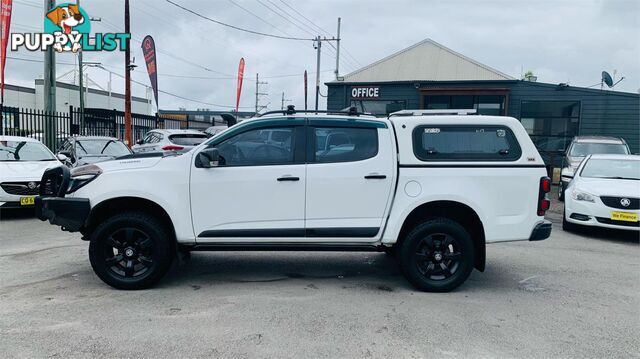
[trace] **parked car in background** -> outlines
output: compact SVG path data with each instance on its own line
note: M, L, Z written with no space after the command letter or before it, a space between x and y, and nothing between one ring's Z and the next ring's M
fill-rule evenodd
M66 158L65 164L70 167L76 167L92 163L96 163L132 154L133 153L123 142L116 138L99 136L73 136L66 139L59 148L58 153L64 155Z
M228 126L222 125L218 125L220 126L212 126L206 129L204 132L208 137L212 137L228 129Z
M640 231L640 156L632 155L589 155L578 168L566 191L563 230L573 230L583 226L594 226L619 229Z
M209 136L202 132L195 130L181 130L165 129L163 130L153 130L148 132L143 139L138 140L137 144L132 146L132 150L136 153L161 152L166 151L171 151L179 153L183 153L187 152L196 146L207 140Z
M286 113L276 112L240 123L182 156L164 156L111 161L69 170L61 167L44 172L43 182L60 183L60 192L44 193L35 200L37 217L81 234L89 243L89 258L94 271L105 283L120 289L138 289L152 286L165 275L178 251L186 253L197 250L284 250L383 251L395 254L406 277L417 289L438 292L453 290L465 281L474 268L484 271L487 243L519 240L538 241L549 237L552 224L543 217L551 204L546 197L551 184L541 157L521 123L513 117L469 116L459 110L427 110L405 111L392 115L389 119L350 113L346 115L296 113L292 107Z
M572 141L569 146L563 159L563 167L561 173L561 179L558 190L558 196L559 200L563 201L566 188L573 177L575 171L585 157L592 154L621 154L625 155L630 154L630 150L625 140L620 138L599 136L577 136Z
M0 208L24 207L33 206L35 196L39 194L40 181L45 170L60 166L60 162L48 148L38 140L30 138L13 136L0 136ZM62 161L67 159L61 156Z

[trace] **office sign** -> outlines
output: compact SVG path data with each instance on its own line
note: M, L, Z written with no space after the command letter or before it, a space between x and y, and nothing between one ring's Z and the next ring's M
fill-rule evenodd
M355 87L352 87L351 92L351 98L361 99L378 98L380 97L379 92L379 87L365 86L359 86Z

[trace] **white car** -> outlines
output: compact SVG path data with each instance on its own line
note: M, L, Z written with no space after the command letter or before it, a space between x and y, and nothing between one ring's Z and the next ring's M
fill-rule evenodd
M576 171L566 191L563 230L574 230L584 226L593 226L627 230L640 231L640 156L632 155L591 155L586 157Z
M402 111L384 119L354 113L318 114L288 109L239 123L184 154L109 161L68 170L64 166L44 172L43 182L56 185L53 191L35 199L37 216L70 231L80 231L89 243L89 257L95 273L106 283L120 289L137 289L151 286L163 277L177 253L207 250L275 250L376 251L395 252L405 276L417 289L438 292L453 290L465 281L474 268L484 271L486 244L507 241L538 241L550 237L551 223L543 218L549 206L550 181L541 157L519 120L508 117L467 115L468 110L432 110Z
M185 153L207 140L209 136L202 132L195 130L158 129L149 131L144 138L137 141L136 145L130 148L136 153L168 152Z
M41 179L45 170L60 166L60 162L50 150L38 140L30 138L13 136L0 136L0 209L9 208L20 208L33 206L35 196L39 194L39 188Z

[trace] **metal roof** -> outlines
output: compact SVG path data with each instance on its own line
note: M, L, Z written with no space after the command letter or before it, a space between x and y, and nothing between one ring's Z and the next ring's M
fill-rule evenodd
M426 81L459 81L482 80L514 80L514 78L508 75L456 52L430 39L426 39L418 43L344 76L344 81L334 81L330 83L351 82Z
M574 138L574 142L585 143L583 142L590 143L601 143L618 144L622 144L626 143L622 139L618 137L604 136L575 136Z

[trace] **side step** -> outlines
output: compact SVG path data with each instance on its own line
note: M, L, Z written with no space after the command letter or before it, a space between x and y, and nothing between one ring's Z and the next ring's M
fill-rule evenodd
M384 251L385 246L378 244L342 243L299 243L277 242L262 243L258 242L246 243L223 242L219 243L198 244L191 246L183 246L182 249L192 251L324 251L347 252L380 252Z

